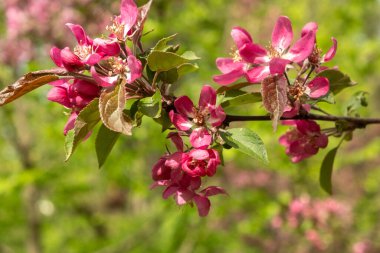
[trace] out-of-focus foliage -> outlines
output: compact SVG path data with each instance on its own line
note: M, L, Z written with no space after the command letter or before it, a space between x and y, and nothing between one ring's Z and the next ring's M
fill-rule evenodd
M356 132L351 143L343 143L337 154L333 176L335 199L350 212L330 217L328 226L319 227L309 218L295 227L286 223L289 204L296 198L309 195L311 199L323 199L326 195L318 184L319 167L324 155L339 143L331 141L328 148L313 158L296 165L292 164L276 140L286 128L281 126L275 135L269 122L253 122L248 125L262 137L269 153L270 164L266 167L241 154L230 151L224 154L226 166L213 180L221 180L230 197L216 197L208 218L200 218L188 207L180 209L171 201L161 200L160 191L150 190L150 168L164 151L162 143L167 140L158 125L145 122L144 128L137 129L132 137L121 137L103 168L97 169L93 138L82 144L69 162L64 163L63 137L62 130L66 120L61 107L46 100L47 86L24 97L12 105L0 109L0 252L25 252L27 238L30 238L26 194L31 185L36 186L38 194L33 204L38 211L43 252L289 252L378 252L380 248L379 220L380 202L379 180L380 176L379 143L380 128L375 126ZM217 72L214 61L217 57L229 55L232 42L228 32L233 26L240 25L250 31L256 41L265 43L269 40L273 25L279 15L287 15L292 20L295 35L307 21L315 21L319 24L318 41L325 51L330 47L332 35L338 40L338 52L330 66L337 65L354 80L359 83L354 89L342 91L335 99L349 103L351 94L359 90L369 91L368 116L379 117L380 113L375 109L379 107L380 27L378 22L380 3L374 0L329 0L317 2L312 0L274 1L244 0L217 0L197 1L155 0L145 30L154 30L144 37L145 46L153 46L157 39L179 32L176 40L181 43L184 51L190 49L202 58L199 62L200 70L186 78L178 89L197 98L202 83L212 84L211 76ZM0 82L1 87L15 80L18 75L27 71L53 66L47 54L49 47L63 39L74 41L64 23L69 20L50 20L45 25L52 29L51 34L26 33L12 39L29 40L30 47L18 47L12 57L20 56L33 48L33 55L28 55L21 61L7 58L1 63ZM54 1L59 10L69 10L74 13L72 22L79 22L93 34L97 34L98 24L104 25L109 13L117 14L118 0L109 5L101 1L72 1ZM262 107L234 107L231 112L245 114L264 113ZM347 110L326 104L325 108L337 114L344 114ZM0 20L1 39L6 36L5 18ZM323 245L318 249L313 230L320 234ZM1 6L1 17L6 17L4 9L6 0ZM0 54L10 53L5 46ZM146 1L138 1L139 6ZM280 226L278 217L282 217Z

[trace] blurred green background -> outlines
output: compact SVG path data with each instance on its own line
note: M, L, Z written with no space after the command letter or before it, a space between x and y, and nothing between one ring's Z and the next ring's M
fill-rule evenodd
M218 184L228 190L229 196L212 197L212 207L208 218L199 218L195 208L176 206L173 200L162 200L160 189L150 190L152 166L165 151L165 136L151 120L145 119L141 128L136 129L133 136L120 138L104 167L98 170L93 137L82 144L71 159L65 164L63 127L67 119L61 106L45 100L49 87L43 87L0 109L0 253L74 252L118 253L123 252L318 252L352 252L357 253L380 252L380 174L379 141L380 127L372 126L355 132L353 140L344 144L338 152L333 176L334 194L332 199L321 190L318 183L319 168L324 155L339 143L331 137L329 146L310 159L293 165L277 141L286 128L282 126L274 135L270 122L252 122L247 125L262 137L269 153L270 165L264 166L246 156L231 150L224 153L226 166L220 167L215 177L207 180L209 185ZM182 50L191 50L201 57L199 71L181 80L177 94L186 94L197 99L201 86L207 83L217 87L211 76L217 73L215 58L229 55L232 42L229 34L232 27L238 25L246 28L257 42L267 44L277 17L284 14L292 20L295 39L299 36L302 26L311 20L319 24L317 40L324 53L331 45L331 35L338 39L338 53L329 66L337 66L360 85L344 91L336 97L338 106L324 105L324 109L342 116L347 102L354 91L365 90L370 93L368 109L362 112L362 116L379 117L380 77L380 2L375 0L327 0L323 1L303 0L286 1L282 0L154 0L145 31L153 30L143 40L145 47L149 47L162 37L179 32L176 42L181 43ZM63 24L67 22L81 23L91 36L100 35L112 14L118 14L119 1L100 1L76 0L51 2L43 0L7 0L0 3L0 87L6 86L28 71L54 67L47 53L52 45L74 45L75 39ZM324 213L325 224L320 224L307 215L294 227L289 222L290 202L301 198L311 202L334 201L345 209L344 215ZM258 106L233 108L230 112L245 114L263 114L264 110ZM137 1L140 6L147 1Z

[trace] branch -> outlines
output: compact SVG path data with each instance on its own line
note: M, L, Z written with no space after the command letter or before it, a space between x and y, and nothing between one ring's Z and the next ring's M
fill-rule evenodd
M338 116L328 115L308 114L305 115L298 115L294 117L289 118L281 117L280 120L308 120L329 121L333 122L340 121L345 121L354 124L355 128L364 128L370 124L380 124L380 118L364 118L350 117ZM245 116L231 115L227 115L225 121L224 119L224 124L228 125L230 123L236 121L270 121L271 119L270 115L260 116Z

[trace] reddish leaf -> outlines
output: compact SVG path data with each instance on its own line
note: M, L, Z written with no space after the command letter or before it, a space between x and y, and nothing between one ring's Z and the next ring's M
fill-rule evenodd
M123 84L121 84L116 86L112 89L106 89L101 93L99 101L99 109L101 118L104 125L111 130L127 135L132 135L133 122L123 111L125 106L126 100L126 92Z
M4 105L11 102L29 92L45 84L58 80L62 76L67 76L68 74L66 70L60 69L54 69L50 70L44 70L27 73L11 85L7 86L7 87L0 91L0 106Z
M287 103L287 82L284 76L272 75L266 78L262 81L261 94L262 92L263 102L264 106L271 115L273 128L275 131L277 128L278 122L284 111L285 107Z

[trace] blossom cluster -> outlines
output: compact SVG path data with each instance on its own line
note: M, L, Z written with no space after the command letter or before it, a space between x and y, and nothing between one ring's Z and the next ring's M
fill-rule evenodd
M331 60L335 55L337 48L337 39L332 38L333 44L329 50L323 55L317 44L316 34L318 27L314 22L307 23L302 29L299 39L292 46L293 34L291 22L288 17L284 16L278 18L272 33L271 44L265 47L255 43L249 33L241 27L232 28L231 34L237 49L233 54L233 58L218 58L215 63L222 74L213 77L214 81L223 86L231 84L243 77L251 84L261 84L262 95L264 106L271 115L275 126L281 117L290 118L309 112L312 105L329 93L329 79L322 76L311 77L312 73L317 74L327 69L322 64ZM319 148L326 148L328 141L327 135L322 132L318 124L314 121L297 120L284 122L285 125L292 125L297 127L280 137L280 144L286 147L286 152L291 158L293 162L298 162L317 153ZM290 71L295 72L294 80L290 80Z

